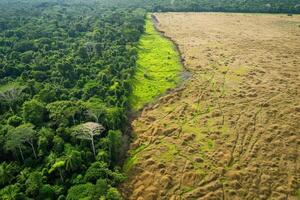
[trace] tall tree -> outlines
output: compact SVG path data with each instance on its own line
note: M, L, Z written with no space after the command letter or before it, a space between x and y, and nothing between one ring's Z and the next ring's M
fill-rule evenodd
M15 178L16 174L18 174L20 169L20 168L17 164L12 162L8 163L6 162L4 162L0 164L0 185L4 186L5 185L8 183L11 183Z
M0 100L4 102L8 105L11 112L14 113L14 108L16 105L19 100L20 102L20 98L21 100L23 96L22 94L23 88L15 88L15 87L3 92L0 92Z
M18 150L21 156L22 161L24 161L23 148L25 147L22 140L21 136L15 133L14 129L10 129L7 134L6 137L6 141L5 146L4 146L6 150L11 151L17 154L17 152Z
M14 151L19 150L22 159L24 162L24 156L22 148L24 150L26 142L28 144L29 144L32 149L34 156L37 160L37 157L36 152L34 146L34 141L36 138L36 133L32 124L27 123L19 126L15 128L11 128L8 133L5 146L7 150Z
M37 156L34 145L34 142L36 138L36 132L33 125L29 123L18 126L15 130L15 134L19 136L17 137L20 137L20 141L23 143L25 143L29 144L32 149L34 156L37 160Z
M93 122L88 122L83 124L82 124L78 126L74 129L74 133L75 137L76 137L83 140L89 140L91 143L94 156L96 156L96 152L94 142L94 137L101 134L105 129L101 124Z

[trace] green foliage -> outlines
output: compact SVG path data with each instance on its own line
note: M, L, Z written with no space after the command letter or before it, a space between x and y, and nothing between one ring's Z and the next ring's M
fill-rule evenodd
M87 170L85 175L84 178L85 181L95 183L99 178L103 178L103 179L107 178L110 171L107 167L107 163L101 162L94 162Z
M20 188L18 184L12 184L14 185L9 185L0 190L0 196L2 200L15 200L24 199L24 195L21 193Z
M80 184L71 187L68 191L67 200L79 200L77 199L86 200L102 199L113 200L122 200L122 198L120 194L116 188L112 187L110 187L106 180L107 179L100 179L102 178L98 179L95 185L90 183Z
M24 159L24 157L22 149L24 148L24 144L22 138L22 136L20 134L16 133L14 128L10 128L6 136L5 147L4 145L5 150L10 151L14 153L16 153L18 150L23 161Z
M56 101L58 97L57 96L56 92L57 92L55 88L53 88L55 87L49 84L45 84L47 85L44 85L44 88L40 90L38 94L36 95L37 99L38 99L43 102L46 103L50 103Z
M116 188L112 188L111 186L108 191L106 197L107 200L121 200L122 198L120 194Z
M54 171L59 170L63 168L64 168L65 164L65 161L63 160L57 160L52 166L49 171L49 173L52 173Z
M67 101L58 101L51 103L46 106L47 110L48 110L50 119L58 125L62 126L66 126L71 123L75 124L76 122L76 116L79 115L79 117L84 114L85 109L82 104L81 102Z
M50 174L56 171L58 171L61 182L64 182L64 178L63 173L66 163L65 159L64 161L63 158L58 158L60 159L57 159L51 167L48 172Z
M7 111L14 112L22 102L23 100L23 88L15 87L11 87L13 88L9 88L9 90L5 90L2 92L0 92L1 107L3 107L4 112Z
M66 170L71 172L74 171L78 170L80 168L82 161L83 163L80 152L75 150L71 150L71 152L67 153L68 154L64 157L65 161L65 164Z
M16 127L20 125L22 123L23 119L21 117L14 115L10 117L9 117L7 121L8 125Z
M87 184L82 184L71 187L68 191L67 200L80 200L78 199L87 200L92 200L93 193L94 187L94 185L90 183L85 183Z
M33 100L27 101L23 104L23 117L26 122L28 122L32 123L36 125L40 125L44 122L45 114L46 110L44 105L36 100L34 98Z
M168 0L150 0L152 1L144 0L133 0L131 1L119 0L118 4L122 4L128 6L135 6L145 8L153 12L175 12L173 11L189 12L193 11L194 12L256 12L279 13L300 13L300 8L298 0L280 0L282 1L274 0L213 0L176 0L172 1Z
M130 101L133 109L137 110L143 107L147 103L151 102L154 98L163 93L168 89L174 87L180 80L180 74L182 67L180 62L180 58L172 42L162 36L155 29L151 20L151 16L148 16L146 21L145 28L145 32L141 39L139 43L139 47L136 73L135 74L132 81L133 89L132 95L130 97Z
M54 200L57 198L55 198L56 196L54 188L51 185L47 184L45 185L43 185L40 189L38 199L45 200Z
M17 173L19 172L20 168L16 163L8 163L4 162L0 164L0 185L4 186L9 183L10 183L14 180Z
M115 164L117 164L120 158L119 156L121 152L122 139L122 135L121 131L116 131L110 130L108 133L109 144L110 156L110 160Z
M64 148L64 140L60 137L56 135L55 135L53 139L53 144L54 142L53 148L54 152L59 154L63 152Z
M26 195L33 197L35 197L39 195L39 192L42 186L43 182L43 177L41 173L39 172L32 172L29 176L25 183L26 189Z
M47 154L49 150L53 145L53 142L54 134L52 130L44 127L39 130L38 135L39 135L37 143L38 147L38 154L39 156L43 156Z
M97 199L101 197L101 196L105 196L108 190L109 186L106 180L107 179L101 179L101 178L97 180L94 191L95 196L97 196Z

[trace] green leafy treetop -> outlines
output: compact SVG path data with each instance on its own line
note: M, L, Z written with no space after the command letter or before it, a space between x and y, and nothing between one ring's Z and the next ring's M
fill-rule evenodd
M23 150L21 149L25 148L25 144L27 144L31 147L35 158L37 159L37 156L34 145L34 142L36 138L36 132L33 125L29 123L26 123L15 128L11 128L9 131L7 135L6 143L5 145L6 149L14 152L17 150L19 150L22 160L24 161L24 157Z

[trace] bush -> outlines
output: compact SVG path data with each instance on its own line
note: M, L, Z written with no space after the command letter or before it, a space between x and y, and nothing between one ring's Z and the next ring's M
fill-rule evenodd
M45 116L46 110L44 105L40 102L34 99L33 100L25 102L23 105L23 116L26 122L29 122L35 124L36 126L40 126L43 122L45 118Z
M122 200L122 196L121 195L116 188L111 187L108 191L106 197L107 200Z

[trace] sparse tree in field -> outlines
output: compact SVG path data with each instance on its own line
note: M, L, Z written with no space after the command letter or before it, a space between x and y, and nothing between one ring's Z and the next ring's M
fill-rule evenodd
M101 124L93 122L88 122L83 124L82 124L76 127L75 130L75 134L74 132L75 137L80 138L78 139L89 140L91 143L94 156L96 156L96 152L94 142L94 137L101 134L105 129Z

